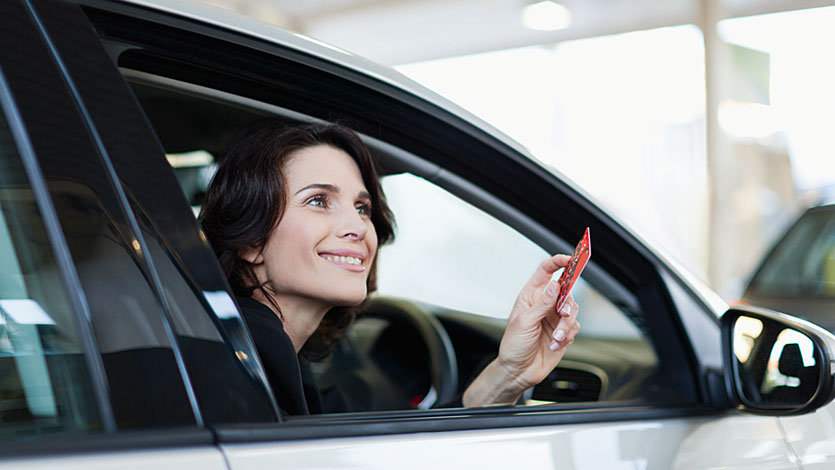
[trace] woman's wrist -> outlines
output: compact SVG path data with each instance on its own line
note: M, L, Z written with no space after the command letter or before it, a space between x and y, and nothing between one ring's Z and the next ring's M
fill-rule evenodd
M472 407L498 405L513 405L528 387L521 381L518 373L512 368L504 364L501 359L497 358L491 361L488 365L477 377L465 391L462 397L462 402L465 407Z

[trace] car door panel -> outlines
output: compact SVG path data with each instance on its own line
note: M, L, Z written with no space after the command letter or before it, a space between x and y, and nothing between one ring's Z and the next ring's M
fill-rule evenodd
M222 448L233 470L259 470L276 468L276 463L281 461L281 469L307 469L401 468L408 469L445 468L540 468L586 470L611 469L699 469L714 468L737 469L797 469L774 418L743 416L733 413L719 418L680 418L571 425L378 436L373 439L363 437L275 443L223 444Z
M217 448L204 447L200 448L170 449L166 450L148 450L117 452L102 452L95 455L61 455L32 459L8 459L0 462L0 470L53 470L59 468L63 470L107 470L115 468L122 470L145 470L155 468L173 468L185 470L219 470L227 468L223 456Z
M805 470L823 470L835 467L835 410L831 405L822 408L813 413L799 416L780 417L779 421L785 433L787 441L797 455L798 461Z

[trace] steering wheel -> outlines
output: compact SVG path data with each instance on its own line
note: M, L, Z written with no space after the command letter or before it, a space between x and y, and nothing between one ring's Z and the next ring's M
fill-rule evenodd
M350 330L348 343L336 348L326 381L338 384L344 393L356 403L363 403L372 410L417 408L425 409L452 401L458 393L458 373L456 356L449 336L435 316L414 303L403 299L377 296L371 299L367 311L356 319ZM355 344L364 340L372 344ZM419 385L419 391L414 390L416 381ZM374 333L362 335L363 330ZM428 378L428 384L424 382L423 377Z

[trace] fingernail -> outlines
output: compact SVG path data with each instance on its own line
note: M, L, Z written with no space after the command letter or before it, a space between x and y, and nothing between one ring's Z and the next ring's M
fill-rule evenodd
M559 342L565 339L565 332L562 330L557 330L554 334L554 339Z
M563 316L570 316L571 312L571 307L570 305L566 303L562 308L560 311L560 315Z
M557 294L557 281L553 280L548 284L547 291L548 295L553 296Z
M549 347L551 351L556 351L559 345L556 341L552 341Z

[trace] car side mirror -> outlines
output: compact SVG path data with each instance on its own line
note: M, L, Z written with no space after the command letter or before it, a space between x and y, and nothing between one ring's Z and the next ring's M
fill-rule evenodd
M741 410L757 414L774 415L802 414L820 407L831 401L835 394L835 336L814 324L780 313L748 306L730 309L721 319L726 386L731 397Z

